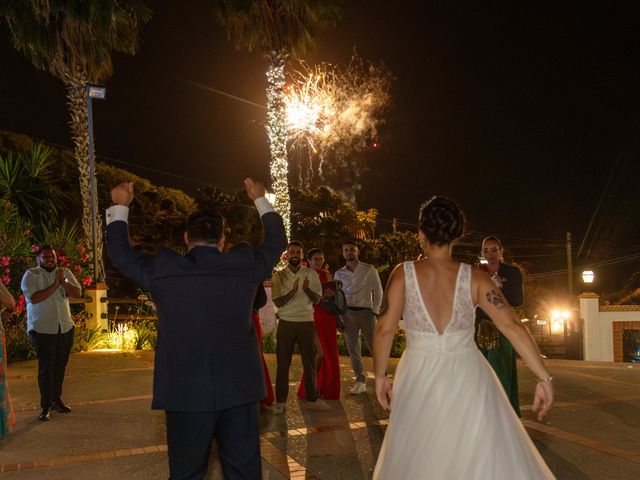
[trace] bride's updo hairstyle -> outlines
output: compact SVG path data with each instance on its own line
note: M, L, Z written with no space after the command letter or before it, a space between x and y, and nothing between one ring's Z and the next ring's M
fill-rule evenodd
M449 244L463 235L464 229L464 214L454 201L448 198L440 196L434 196L423 204L420 209L419 218L419 226L420 230L426 237L430 244L438 246Z

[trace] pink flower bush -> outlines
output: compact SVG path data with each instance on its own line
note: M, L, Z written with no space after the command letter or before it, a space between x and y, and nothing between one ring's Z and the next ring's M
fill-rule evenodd
M88 275L80 281L86 287L90 286L93 280L91 275Z
M32 253L34 253L38 251L39 249L40 248L36 245L31 245L30 249Z
M18 316L22 315L25 311L26 307L26 301L24 295L20 294L18 297L16 304L12 312L14 315Z
M7 286L9 285L11 280L9 275L7 274L0 277L0 281L4 284L3 285Z
M11 257L7 256L3 256L1 257L0 258L0 266L8 266L11 259Z

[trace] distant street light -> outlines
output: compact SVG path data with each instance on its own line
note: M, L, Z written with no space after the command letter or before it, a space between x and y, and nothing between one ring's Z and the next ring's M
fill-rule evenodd
M558 333L565 330L566 321L570 319L571 313L567 310L553 310L551 313L550 332L554 332Z
M593 271L589 270L586 270L582 272L582 278L584 283L588 285L591 285L594 281L595 276Z
M92 103L92 98L103 100L106 98L106 88L96 85L86 84L86 96L88 119L89 160L90 174L90 192L91 214L92 236L93 264L93 268L94 282L102 281L102 278L98 279L98 271L97 244L97 238L96 199L96 193L94 155L93 134Z

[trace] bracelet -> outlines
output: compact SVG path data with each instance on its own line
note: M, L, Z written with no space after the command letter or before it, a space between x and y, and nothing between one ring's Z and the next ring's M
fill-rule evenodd
M539 383L549 383L553 381L553 376L550 375L546 378L542 379L537 382Z

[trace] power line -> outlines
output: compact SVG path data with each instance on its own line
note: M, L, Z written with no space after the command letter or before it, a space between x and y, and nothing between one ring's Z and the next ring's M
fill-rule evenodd
M617 264L629 262L640 258L640 253L633 254L624 256L592 263L586 264L580 266L576 266L576 269L591 268L600 268L609 266ZM532 274L528 275L532 278L541 278L554 276L563 275L567 273L567 268L551 271Z

